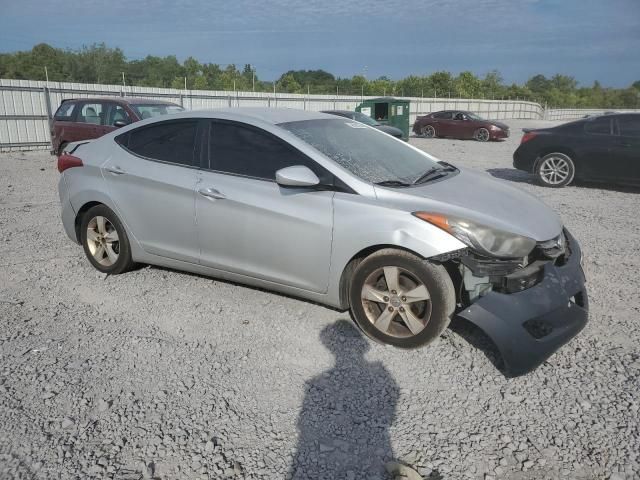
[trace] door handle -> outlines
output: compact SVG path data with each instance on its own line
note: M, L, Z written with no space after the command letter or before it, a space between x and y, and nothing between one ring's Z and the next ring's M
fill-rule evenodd
M198 193L203 196L208 198L215 199L226 199L225 195L220 192L214 188L209 187L211 188L203 188L198 190Z
M105 170L115 175L121 175L126 173L122 168L118 166L113 166L115 167L106 167Z

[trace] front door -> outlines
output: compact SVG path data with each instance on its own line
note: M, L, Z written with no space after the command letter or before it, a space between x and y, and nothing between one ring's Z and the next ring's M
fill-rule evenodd
M155 255L194 263L198 262L199 255L195 222L195 190L198 177L196 143L197 120L181 120L160 122L132 130L116 138L121 147L102 166L102 174L107 183L110 195L127 227L146 252Z
M322 179L324 175L316 163L281 140L265 131L239 122L211 121L208 136L209 168L202 171L196 194L196 214L202 265L315 292L326 292L330 262L333 218L333 192L306 188L281 187L275 181L275 170L294 165L308 165Z
M612 164L615 163L616 169L616 176L621 181L631 183L640 183L640 115L632 114L627 114L617 117L618 135L615 140L615 144L612 150Z

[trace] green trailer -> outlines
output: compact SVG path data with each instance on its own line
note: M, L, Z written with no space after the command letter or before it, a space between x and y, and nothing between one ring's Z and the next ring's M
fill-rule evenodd
M368 99L364 101L356 107L356 111L364 114L375 120L379 123L385 125L389 125L400 129L403 133L403 139L408 140L409 136L410 120L409 111L410 103L408 100L398 99L391 97L382 97L380 98Z

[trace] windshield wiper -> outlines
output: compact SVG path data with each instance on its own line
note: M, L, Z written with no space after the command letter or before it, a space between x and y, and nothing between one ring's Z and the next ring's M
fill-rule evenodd
M383 181L377 182L374 184L381 186L389 186L406 187L410 186L410 184L397 180L385 180Z
M428 169L425 173L418 177L413 183L414 185L438 178L439 178L445 175L444 173L445 169L438 167L433 167Z
M455 171L459 170L453 165L447 162L443 161L439 161L438 163L445 168L444 169L444 170L449 171Z

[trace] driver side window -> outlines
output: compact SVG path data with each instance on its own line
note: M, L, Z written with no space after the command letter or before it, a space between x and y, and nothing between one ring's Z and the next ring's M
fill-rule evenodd
M257 128L233 122L221 121L215 121L210 123L209 136L209 169L219 172L244 176L265 180L275 181L275 172L283 168L298 165L307 166L317 175L322 184L332 184L333 176L323 168L300 152L268 133Z

